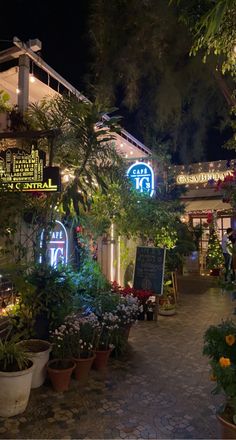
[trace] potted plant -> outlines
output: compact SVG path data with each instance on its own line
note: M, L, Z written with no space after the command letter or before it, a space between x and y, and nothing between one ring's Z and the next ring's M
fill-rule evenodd
M14 416L21 413L26 409L28 402L30 393L33 371L33 362L29 359L28 354L23 347L19 345L13 340L0 341L0 415L2 417L7 417Z
M146 310L147 321L153 321L154 317L154 312L155 304L150 298L147 302L147 312Z
M72 359L71 346L72 342L74 339L74 334L80 329L73 328L73 333L68 331L69 330L66 324L63 324L60 326L51 333L52 351L52 360L49 361L47 365L47 371L53 387L56 392L62 392L68 390L71 378L72 373L76 366L76 362Z
M132 287L127 286L123 288L118 285L117 282L113 282L112 285L112 291L120 294L125 297L128 295L131 297L136 298L138 301L138 308L137 315L135 311L135 319L141 320L145 320L145 316L147 311L147 302L149 298L149 297L153 295L153 292L149 290L139 290Z
M136 298L129 294L124 296L121 294L119 297L119 302L115 309L113 313L118 317L118 327L114 330L112 339L112 343L114 347L111 354L115 357L119 357L121 355L125 352L127 348L127 344L130 332L132 325L137 319L139 312L139 302L138 298Z
M236 324L231 320L226 320L217 325L211 325L206 331L204 335L204 341L203 354L209 357L210 361L210 365L212 370L210 378L216 382L216 386L213 391L214 393L223 392L226 399L223 410L218 412L217 416L221 429L222 438L236 438L236 367Z
M24 283L19 290L21 294L20 301L29 312L32 317L33 327L33 335L37 338L47 340L49 339L49 330L53 330L63 323L65 318L72 310L72 298L76 288L73 284L71 274L68 269L63 266L56 268L50 266L46 264L36 264L28 270L24 277Z
M138 298L134 297L132 296L134 295L127 294L123 297L123 293L120 298L120 301L116 308L116 313L119 318L119 326L125 337L127 341L128 340L129 334L133 323L137 320L139 312L139 302Z
M176 304L172 282L171 280L168 280L164 282L164 289L163 295L159 297L159 314L165 316L171 316L175 314L176 312Z
M102 371L106 369L109 357L114 347L114 339L115 333L119 328L119 318L115 311L105 312L100 316L98 317L99 319L100 328L98 336L97 345L95 352L96 356L93 365L94 369Z
M86 316L75 313L66 318L65 323L66 327L66 331L69 333L70 337L68 341L68 345L70 346L70 352L72 357L76 364L74 372L75 373L75 377L79 382L84 384L87 381L89 373L95 358L95 343L97 339L97 335L99 330L99 325L97 316L93 313L90 313Z
M33 376L32 379L31 388L37 388L41 386L44 382L46 378L46 373L47 369L46 366L48 362L51 349L51 345L48 341L37 339L27 339L29 340L24 340L18 343L27 351L29 359L33 360L34 366Z

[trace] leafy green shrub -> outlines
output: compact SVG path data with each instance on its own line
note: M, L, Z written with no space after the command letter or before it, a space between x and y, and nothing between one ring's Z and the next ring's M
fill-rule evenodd
M84 292L87 294L95 295L99 292L105 291L109 289L110 285L106 278L102 272L99 264L95 261L89 258L87 258L83 263L78 274L74 278L75 283L77 284L77 288L79 292Z
M29 367L31 362L28 357L26 352L24 348L17 344L14 340L10 340L2 341L0 339L0 371L9 372L20 371L25 369Z
M236 369L236 324L231 320L221 321L220 325L211 325L204 334L204 341L203 354L209 357L212 370L212 380L216 381L216 387L214 391L216 393L223 391L227 399L227 404L232 410L232 416L236 424L236 377L235 373Z
M45 312L49 320L52 330L62 323L64 319L72 310L73 300L73 296L76 290L76 288L73 282L73 275L70 270L64 266L56 268L46 265L39 264L34 266L33 268L26 277L26 282L35 288L33 290L30 295L22 293L21 300L32 312L32 316L34 317L40 313Z

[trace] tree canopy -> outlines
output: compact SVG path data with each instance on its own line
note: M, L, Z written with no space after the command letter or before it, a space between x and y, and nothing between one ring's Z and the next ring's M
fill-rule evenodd
M169 6L167 0L141 0L137 2L133 0L118 0L114 2L107 0L93 0L90 21L90 29L94 58L94 75L91 81L95 83L95 92L98 97L106 97L110 103L115 103L124 111L126 118L130 123L129 127L136 135L141 137L148 146L152 147L153 142L166 145L175 155L175 159L184 162L189 162L204 159L205 147L209 128L217 122L225 126L228 116L225 98L220 91L215 73L216 67L216 60L212 56L207 64L202 64L202 58L200 54L195 57L188 57L193 43L192 35L185 23L179 21L178 8Z

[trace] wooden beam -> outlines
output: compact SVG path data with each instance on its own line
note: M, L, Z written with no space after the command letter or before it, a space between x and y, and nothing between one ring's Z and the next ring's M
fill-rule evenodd
M11 132L1 132L0 135L0 139L36 139L45 137L48 138L54 138L60 134L62 130L58 129L52 129L50 130L44 130L38 131L32 130L17 132L19 131Z

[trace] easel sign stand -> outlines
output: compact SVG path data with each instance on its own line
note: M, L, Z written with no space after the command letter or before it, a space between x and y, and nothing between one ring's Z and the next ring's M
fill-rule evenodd
M159 298L163 293L164 275L166 248L148 247L143 247L139 246L141 247L137 247L134 277L134 281L133 285L135 289L140 290L144 289L151 291L155 297L154 319L157 323L158 319L159 305Z

